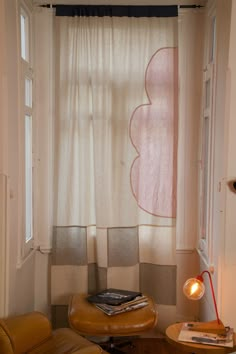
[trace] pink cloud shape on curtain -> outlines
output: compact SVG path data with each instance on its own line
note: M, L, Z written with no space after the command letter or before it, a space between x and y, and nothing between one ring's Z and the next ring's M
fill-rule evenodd
M177 151L178 107L178 59L177 48L162 48L153 55L146 69L145 82L145 89L150 103L138 106L133 113L130 122L130 139L138 154L131 167L130 176L131 186L133 194L140 208L151 214L158 216L174 218L176 215L176 190L177 168Z

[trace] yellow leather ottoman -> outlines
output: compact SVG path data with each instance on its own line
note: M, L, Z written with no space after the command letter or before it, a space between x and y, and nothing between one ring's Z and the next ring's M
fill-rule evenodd
M101 347L89 341L68 328L58 329L53 331L51 327L51 323L45 315L39 312L32 312L32 313L1 319L0 320L0 354L45 354L43 353L51 354L97 354L106 353Z
M88 295L84 294L76 294L71 297L68 313L68 318L70 327L82 335L91 336L131 336L138 335L155 327L157 320L157 313L155 308L155 304L152 298L148 297L148 306L132 311L112 316L107 315L86 300Z

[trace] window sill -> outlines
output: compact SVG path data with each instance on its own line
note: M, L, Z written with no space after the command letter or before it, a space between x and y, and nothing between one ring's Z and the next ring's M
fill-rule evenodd
M17 269L21 269L25 263L29 261L35 253L36 251L36 249L31 249L28 254L24 257L19 259L18 260L16 267Z

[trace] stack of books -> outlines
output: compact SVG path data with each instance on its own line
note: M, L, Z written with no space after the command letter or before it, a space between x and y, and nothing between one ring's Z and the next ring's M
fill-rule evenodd
M179 341L190 342L200 344L213 345L218 346L229 347L233 347L234 343L233 337L234 333L234 332L233 328L229 327L225 327L225 334L220 334L212 333L209 331L204 332L200 331L196 331L192 330L193 324L191 323L184 323L180 331L178 338Z
M110 316L134 310L139 309L148 305L148 301L147 297L140 292L131 291L118 289L114 289L110 288L93 295L87 297L87 300L95 305L95 306L106 314Z

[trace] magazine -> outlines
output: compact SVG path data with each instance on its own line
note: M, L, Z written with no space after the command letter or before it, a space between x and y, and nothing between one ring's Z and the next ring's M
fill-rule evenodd
M120 306L116 306L104 304L95 304L97 308L101 310L106 314L110 316L111 316L131 311L142 308L148 305L148 301L146 300L142 300L140 301L134 301L128 302L125 306L124 304Z
M190 342L200 344L213 345L218 346L229 347L233 347L234 343L233 342L233 332L234 334L233 328L229 327L226 327L226 334L222 335L223 334L216 334L207 332L203 332L195 331L191 330L192 324L190 323L184 323L179 334L178 339L180 341Z
M87 297L87 301L97 304L103 303L102 304L116 305L120 305L123 303L130 301L134 299L138 296L140 296L143 294L140 292L130 291L126 290L116 289L111 288L102 291L94 295L91 295Z

